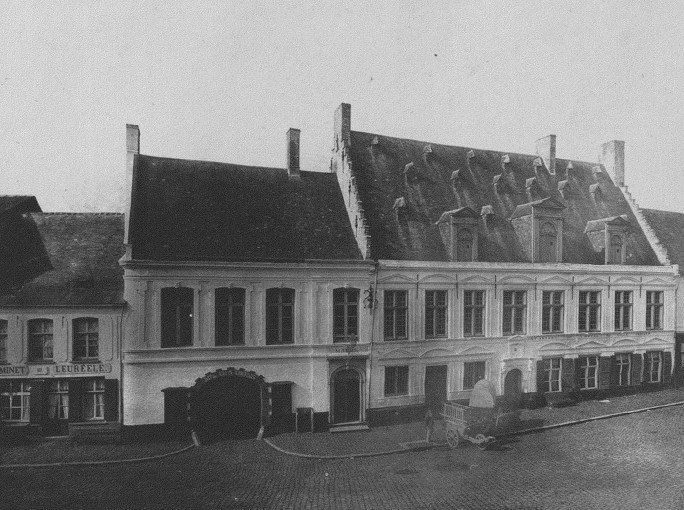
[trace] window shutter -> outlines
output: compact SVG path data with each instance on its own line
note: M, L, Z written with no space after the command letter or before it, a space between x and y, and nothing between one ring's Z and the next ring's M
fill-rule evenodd
M606 390L610 388L612 376L613 358L612 356L610 357L599 357L599 377L598 386L600 390Z
M576 382L575 361L577 360L571 359L562 359L561 380L561 390L565 393L569 393L573 391L576 387Z
M642 381L643 363L643 354L632 354L632 385L635 386L641 385Z
M116 422L118 419L118 379L105 379L104 383L105 385L105 393L104 397L105 401L104 417L107 422Z
M542 393L546 391L544 387L544 360L537 360L537 374L536 378L537 384L537 392Z
M44 399L45 394L44 391L44 380L31 380L30 401L30 406L29 421L33 424L38 424L42 422L43 415Z
M666 350L663 354L663 372L662 370L663 378L663 383L670 384L672 379L672 353Z
M83 421L82 403L84 391L84 383L83 379L69 379L69 421L74 422L78 422Z

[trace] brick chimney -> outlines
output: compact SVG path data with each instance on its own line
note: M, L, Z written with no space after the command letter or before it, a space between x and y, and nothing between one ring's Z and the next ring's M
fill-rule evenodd
M552 135L541 138L536 141L536 152L542 159L550 175L556 175L556 135Z
M341 103L335 112L334 121L335 143L334 150L340 149L342 145L350 145L351 115L351 105L346 103Z
M125 195L125 231L124 244L129 244L129 227L131 208L131 204L133 181L133 173L135 156L140 154L140 131L138 125L126 124L126 148L127 152L126 161L125 187L124 191Z
M600 163L603 164L609 174L617 186L625 186L625 166L624 168L625 141L613 140L605 143L601 146Z
M289 128L286 135L287 141L287 164L288 176L292 179L296 179L300 178L300 129Z

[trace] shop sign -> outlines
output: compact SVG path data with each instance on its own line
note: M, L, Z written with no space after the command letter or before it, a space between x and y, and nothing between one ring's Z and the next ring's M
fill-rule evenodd
M8 377L23 376L27 376L29 372L28 366L18 366L4 365L0 365L0 377Z
M73 375L77 374L81 375L94 374L103 374L112 372L112 364L88 363L77 363L75 364L58 364L54 366L54 371L55 375Z

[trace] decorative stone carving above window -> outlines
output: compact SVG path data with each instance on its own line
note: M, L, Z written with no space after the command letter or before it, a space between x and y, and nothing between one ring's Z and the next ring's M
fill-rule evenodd
M464 207L443 213L437 223L440 229L440 233L447 249L451 261L468 262L478 260L478 244L477 213L469 207Z
M540 262L553 263L562 262L563 256L563 223L562 212L566 207L553 198L547 198L518 206L511 217L511 221L521 245L525 251L531 262Z
M626 215L621 215L587 222L585 231L595 251L604 253L604 264L624 264L627 258L627 234L631 224Z

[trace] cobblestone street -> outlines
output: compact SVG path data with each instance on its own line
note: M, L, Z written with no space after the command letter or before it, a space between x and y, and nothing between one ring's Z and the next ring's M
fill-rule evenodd
M684 434L680 425L684 420L684 407L678 406L516 437L492 450L482 451L471 445L452 450L442 447L385 456L337 460L320 460L292 457L275 451L262 441L229 441L203 446L164 460L126 465L0 470L0 491L3 508L255 508L368 508L607 508L673 509L684 507ZM334 440L343 440L343 433Z

